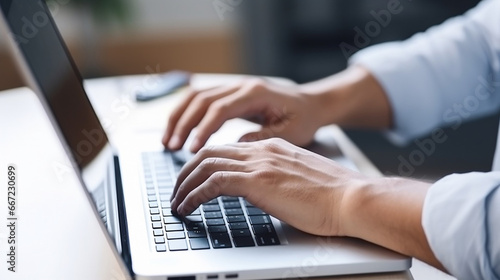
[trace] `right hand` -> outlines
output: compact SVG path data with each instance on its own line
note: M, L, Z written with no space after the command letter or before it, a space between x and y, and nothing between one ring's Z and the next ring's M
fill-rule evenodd
M226 120L239 117L248 119L262 124L262 128L258 131L247 134L242 137L240 141L252 141L261 140L273 137L279 137L299 146L304 146L311 142L317 129L322 125L317 115L320 105L312 95L299 92L299 86L295 84L291 85L279 85L261 78L251 78L234 85L223 86L201 91L191 89L185 98L172 113L169 119L165 134L162 140L164 146L172 150L178 150L183 146L192 129L197 127L197 134L190 149L192 152L196 152L204 146L209 137L221 127Z

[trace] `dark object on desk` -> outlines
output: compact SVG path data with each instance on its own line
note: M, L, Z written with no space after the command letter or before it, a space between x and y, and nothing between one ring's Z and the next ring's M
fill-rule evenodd
M172 71L164 74L159 77L160 80L158 84L152 88L148 89L144 89L140 90L135 93L137 101L147 101L173 93L177 89L181 87L189 85L190 73L181 71Z

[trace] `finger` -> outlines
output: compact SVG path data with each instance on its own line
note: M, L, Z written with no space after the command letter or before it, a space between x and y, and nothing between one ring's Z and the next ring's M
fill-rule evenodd
M172 209L176 209L181 201L191 192L199 186L209 178L213 174L217 172L223 171L240 172L247 172L248 168L248 164L246 164L242 161L235 160L231 159L221 158L217 158L207 158L202 161L182 182L177 189L175 193L174 199L171 201Z
M166 130L162 140L163 146L167 147L170 140L175 127L182 114L185 110L194 97L200 92L198 91L190 88L187 94L186 95L179 104L172 112L168 119L167 124Z
M177 209L177 213L183 216L189 215L191 213L203 203L222 195L247 197L246 193L248 189L246 186L249 177L246 173L230 171L219 171L214 173L204 182L198 187L192 190L187 196L182 198L181 202Z
M178 149L182 147L193 128L197 126L205 114L211 103L232 93L238 90L239 85L231 85L222 87L215 88L208 91L201 92L191 99L190 103L188 105L181 113L181 115L176 123L172 134L172 138L168 145L170 149Z
M196 136L190 148L191 152L197 152L205 144L209 137L223 125L225 121L233 118L246 116L256 114L262 110L264 103L259 99L260 95L249 92L243 89L241 92L230 95L211 104L198 126Z
M239 142L253 142L267 139L275 137L280 137L279 133L274 132L270 127L264 127L258 131L248 133L239 138Z
M209 158L224 158L236 160L245 160L247 157L247 149L240 149L235 146L223 145L225 146L212 146L204 148L199 152L189 161L185 165L181 170L177 178L177 181L172 194L171 201L176 195L177 191L179 187L187 177L190 174L198 167L203 160Z

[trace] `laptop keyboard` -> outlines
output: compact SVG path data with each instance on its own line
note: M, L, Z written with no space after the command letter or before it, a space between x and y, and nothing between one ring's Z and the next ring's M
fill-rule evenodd
M175 184L175 180L185 161L178 153L158 152L148 152L142 154L143 167L145 184L145 196L149 211L152 238L156 252L217 249L223 248L279 245L280 242L269 215L240 197L221 196L203 204L190 215L182 218L172 214L170 206L170 198Z

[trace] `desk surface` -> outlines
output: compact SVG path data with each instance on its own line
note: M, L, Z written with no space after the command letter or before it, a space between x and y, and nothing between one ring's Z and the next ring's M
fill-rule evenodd
M73 260L81 260L82 256L77 254L77 246L86 246L85 242L76 243L71 237L65 236L56 228L61 228L64 224L58 209L75 208L60 200L64 196L68 195L68 183L76 185L75 178L56 181L54 189L44 191L44 196L38 191L27 191L40 180L44 180L43 176L57 176L63 174L66 161L61 149L37 146L37 133L42 133L51 127L46 123L40 124L32 119L43 112L30 90L24 88L0 92L0 128L5 132L10 132L21 137L0 137L1 169L11 163L19 164L21 174L34 174L41 177L33 178L21 177L20 182L24 183L24 190L19 192L20 200L19 211L20 221L19 234L20 242L18 254L20 259L19 274L5 274L6 268L0 267L0 279L21 279L46 277L64 275L60 268L65 266L69 272L85 274L89 280L95 275L101 275L98 268L93 272L87 269L98 265L117 265L111 261L112 256L105 254L91 261L77 263ZM89 96L111 139L120 135L120 131L130 128L155 131L164 127L169 112L179 96L174 95L162 98L157 102L139 103L133 102L132 95L138 88L146 88L154 85L156 77L151 75L91 80L85 83ZM340 148L357 166L360 171L373 176L381 175L377 169L347 137L338 127L332 126L333 132ZM238 80L242 76L230 75L194 75L193 85L197 87L206 87ZM411 271L419 279L454 279L418 261L414 261ZM319 279L413 279L409 271L398 273L321 278ZM63 250L57 246L50 246L50 242L38 242L42 236L51 237L56 242L66 242L71 245ZM0 227L0 254L5 255L7 234L4 227ZM6 192L0 192L0 209L7 209L6 200ZM93 245L100 242L105 245L105 240L98 236L89 236ZM26 153L35 156L37 163L26 162ZM47 198L46 192L53 192L53 199L39 200L37 196ZM109 279L120 279L119 273L114 271ZM97 226L94 224L82 224L82 229ZM156 115L155 120L145 116ZM34 104L24 106L26 102Z

